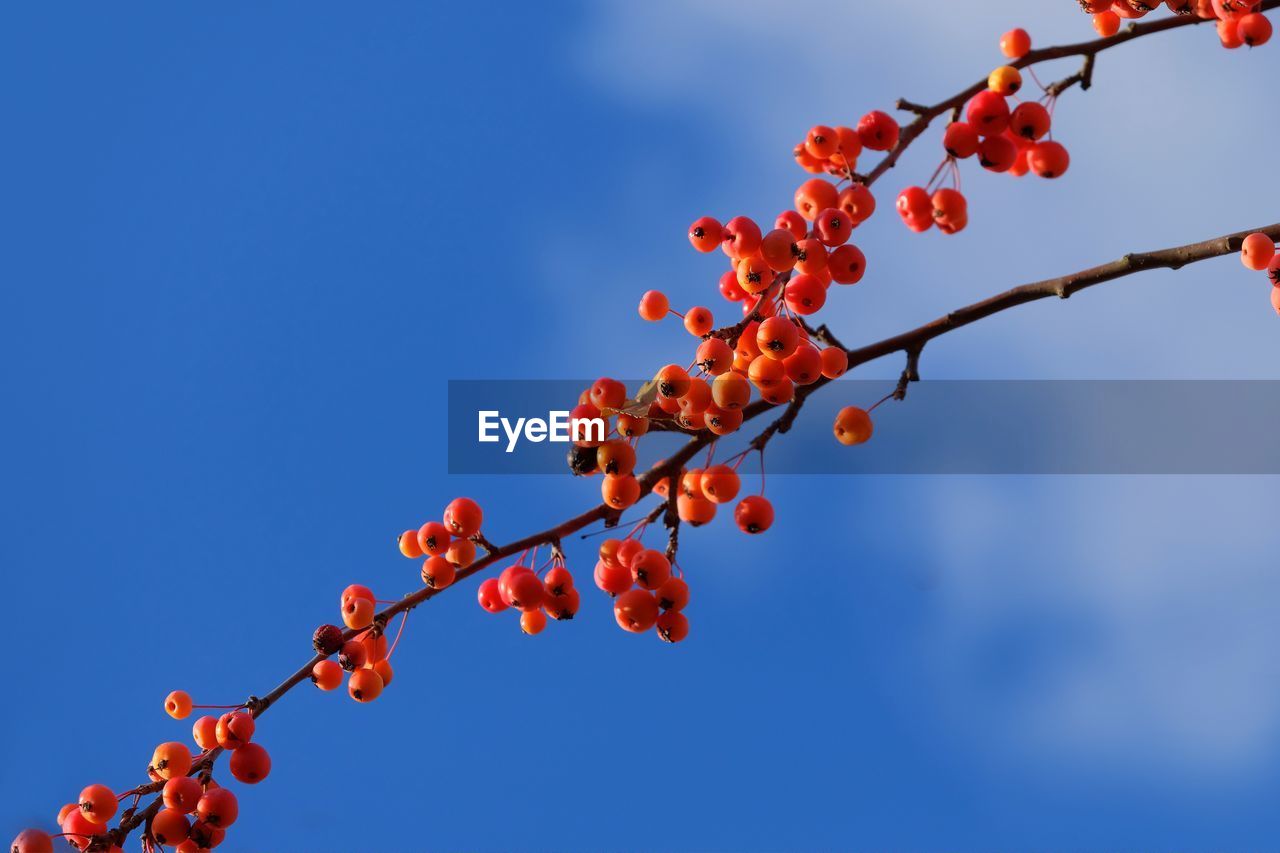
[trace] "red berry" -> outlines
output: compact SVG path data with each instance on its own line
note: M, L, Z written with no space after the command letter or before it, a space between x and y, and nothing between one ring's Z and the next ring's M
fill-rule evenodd
M1027 101L1018 105L1010 115L1010 128L1013 134L1019 137L1030 140L1039 140L1048 133L1051 125L1051 118L1049 112L1043 105L1036 102Z
M483 513L479 505L474 501L465 497L458 497L446 507L443 516L443 521L445 526L454 537L469 538L479 533L481 529L483 518Z
M642 633L652 628L659 614L658 602L652 593L642 589L631 589L617 596L614 607L616 622L625 630L635 633Z
M1017 28L1009 31L1002 35L1000 41L1000 49L1007 58L1019 59L1031 50L1031 38L1025 29Z
M638 311L641 318L647 321L656 322L666 317L669 311L669 300L661 291L651 290L643 294L640 302Z
M698 252L709 253L719 246L723 238L722 227L718 220L708 216L704 216L695 221L690 227L688 236L691 243Z
M659 616L656 620L657 633L662 640L669 643L679 643L688 636L689 630L688 620L683 613L673 610L669 610Z
M861 142L868 149L879 151L887 151L898 145L900 130L898 123L889 115L881 111L873 111L863 116L857 126L857 132Z
M976 153L980 139L979 135L975 128L966 122L952 122L945 130L943 138L943 145L948 154L959 159L965 159Z
M983 168L996 172L1006 172L1014 165L1018 155L1018 148L1008 137L1001 135L984 138L979 146L979 161Z
M232 774L238 781L248 784L255 784L266 778L271 768L271 762L269 754L259 743L249 743L232 752L229 762L229 768Z
M1010 111L1005 97L990 90L984 90L972 98L968 105L966 114L967 122L983 137L991 137L999 135L1008 127Z
M1268 235L1261 233L1253 233L1243 239L1241 254L1241 260L1245 267L1251 270L1260 271L1267 269L1276 255L1276 248L1275 243Z
M774 518L774 513L771 503L761 495L745 497L737 506L734 515L736 523L743 532L754 534L765 532L772 525Z
M1032 172L1043 178L1058 178L1067 171L1070 161L1069 155L1066 148L1058 142L1050 140L1044 140L1031 147L1028 156L1028 164Z
M234 794L226 788L219 787L207 789L199 801L196 811L197 816L200 821L216 828L225 829L234 823L238 816L238 803Z

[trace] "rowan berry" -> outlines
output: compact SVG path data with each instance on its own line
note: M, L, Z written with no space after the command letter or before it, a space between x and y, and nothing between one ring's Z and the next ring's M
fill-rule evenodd
M1113 11L1108 9L1093 15L1093 26L1098 35L1104 38L1108 38L1115 35L1119 31L1121 24L1121 18Z
M545 597L545 593L541 580L531 571L514 574L509 580L506 588L508 593L508 602L510 606L523 612L535 611L542 606Z
M547 623L547 616L542 610L533 610L522 613L520 619L520 627L523 633L530 636L535 635L543 631Z
M643 545L639 540L633 539L625 539L619 544L616 554L616 558L619 565L630 571L630 567L631 563L636 556L645 550Z
M656 322L665 318L669 312L669 300L662 292L655 290L649 290L643 294L639 304L639 314L642 319L652 322Z
M860 408L851 406L843 408L837 415L833 429L836 438L842 445L854 445L863 443L871 438L873 430L873 424L868 412Z
M318 688L324 691L333 690L341 684L342 676L342 666L329 658L316 663L312 669L311 680Z
M774 272L784 272L794 267L797 261L799 250L795 245L798 238L788 229L778 228L769 232L763 237L760 253L767 266Z
M827 268L828 262L828 253L826 247L816 238L806 238L795 243L796 259L795 270L797 274L816 275Z
M642 633L653 627L659 614L659 609L657 601L653 594L643 589L630 589L617 596L614 606L615 618L620 627L629 632Z
M984 168L997 173L1008 171L1014 164L1018 155L1018 148L1009 138L1003 135L984 137L979 148L979 164Z
M865 275L866 259L862 251L855 245L847 243L833 250L830 254L828 268L834 281L841 284L850 285L858 283Z
M203 792L203 787L197 778L185 775L172 778L166 781L162 789L162 800L165 807L186 814L193 813Z
M756 256L743 259L737 266L737 281L740 288L748 295L758 294L769 288L775 277L775 273L763 257Z
M576 614L580 605L580 594L570 586L562 595L548 596L543 606L545 611L548 616L559 621L571 620Z
M593 577L598 588L611 595L615 596L631 588L634 583L629 569L615 563L611 564L601 560L596 565Z
M403 556L410 558L417 558L422 556L422 552L417 538L418 530L407 530L401 534L398 540L398 546Z
M152 819L149 827L151 835L159 845L168 846L174 846L186 840L190 829L190 822L183 812L172 808L167 808L159 810Z
M817 381L822 376L821 357L818 350L814 346L802 345L790 356L783 362L787 377L799 386L809 385Z
M813 220L821 210L836 206L839 194L837 188L830 182L821 178L814 178L804 182L795 192L794 205L797 212L807 220ZM803 234L797 236L802 238Z
M104 832L104 827L100 824L90 820L77 807L66 813L59 823L64 839L73 846L82 851L88 848L98 834Z
M348 691L350 696L358 702L366 703L376 700L385 686L380 675L372 669L365 668L354 671L348 680Z
M452 535L461 538L470 538L480 532L483 520L483 513L481 507L474 501L465 497L460 497L453 500L446 508L443 514L443 523Z
M1058 142L1050 140L1044 140L1031 147L1028 154L1028 164L1032 172L1043 178L1058 178L1067 171L1070 161L1067 149Z
M689 589L687 583L681 578L672 576L656 590L655 596L661 609L671 611L681 611L689 602Z
M81 791L78 801L79 810L83 817L92 823L100 825L108 822L115 814L117 807L117 800L115 795L106 785L94 784L86 787Z
M1216 24L1217 32L1223 47L1229 49L1236 49L1244 45L1244 40L1240 32L1238 19L1233 17L1219 19Z
M417 535L420 552L425 555L432 556L442 555L447 549L450 541L450 532L442 523L434 521L428 521L418 530Z
M977 94L969 102L966 113L967 122L976 130L981 137L993 137L1003 133L1009 122L1010 112L1006 99L998 93L988 89Z
M740 489L740 478L732 467L725 465L716 465L706 469L702 477L702 492L706 498L717 504L730 502L736 497Z
M855 167L863 147L860 137L855 129L845 126L835 127L837 138L837 150L829 159L838 164L843 170L842 174L847 177L847 171Z
M691 243L698 252L709 253L719 246L723 238L722 227L718 220L708 216L703 216L695 221L690 227L688 235Z
M341 601L343 605L354 599L365 599L372 603L376 603L376 597L369 587L359 584L352 584L345 588L342 594Z
M881 111L872 111L861 118L857 126L857 133L864 147L875 151L887 151L892 149L898 144L900 131L898 123L889 115Z
M421 579L426 586L437 590L445 588L452 584L456 577L456 568L446 557L434 556L424 561L421 571Z
M391 684L394 673L391 664L385 658L374 663L371 668L382 680L384 688Z
M737 525L744 533L756 534L767 531L774 521L774 512L771 503L761 495L747 496L735 508L734 518Z
M1039 103L1028 101L1020 104L1011 112L1010 123L1010 130L1015 136L1025 139L1035 141L1040 139L1047 134L1051 126L1051 117L1047 109Z
M834 207L821 210L813 226L818 239L824 246L831 247L838 246L846 242L851 235L854 225L851 217Z
M1277 314L1280 314L1280 285L1272 286L1271 299L1271 303L1273 308Z
M876 201L870 189L862 183L854 183L840 191L837 201L836 207L852 217L855 226L867 220L874 214L876 207Z
M1276 255L1276 249L1275 242L1266 234L1258 232L1249 235L1242 241L1241 260L1246 268L1255 271L1261 271L1267 269Z
M911 230L919 232L927 230L933 225L932 202L930 195L924 187L913 186L902 190L897 199L896 207L900 216L904 222Z
M1012 96L1022 88L1022 76L1016 68L1007 65L999 67L992 71L988 78L988 87L990 91L1005 97Z
M355 630L361 630L368 627L372 622L375 612L375 606L373 602L364 598L352 598L342 608L343 623L349 628Z
M614 410L619 409L625 405L627 400L627 393L625 383L606 377L601 377L592 384L589 393L589 401L601 411L607 409Z
M154 773L157 778L167 780L171 778L186 776L191 769L192 757L190 750L185 744L178 742L167 742L159 745L154 750L148 770Z
M713 404L703 414L704 423L706 428L715 435L724 436L737 431L743 423L744 417L741 409L723 409Z
M375 662L386 657L388 652L388 642L385 634L370 630L362 633L355 638L364 648L366 653L365 665L371 665Z
M1237 25L1237 35L1245 44L1251 47L1261 46L1271 39L1273 32L1272 24L1266 16L1260 13L1252 12L1241 17Z
M702 342L698 347L695 353L695 361L702 370L713 376L719 376L731 370L733 359L733 351L723 339L712 337ZM628 416L621 415L618 422L619 434L630 437L636 433L623 431L623 418ZM644 427L647 431L647 420Z
M761 389L761 399L770 405L776 406L791 402L795 395L795 389L793 381L785 375L767 388Z
M1277 255L1268 266L1266 272L1268 278L1275 287L1280 287L1280 254Z
M785 367L780 360L767 355L762 355L757 357L751 362L748 372L748 378L762 392L785 378Z
M679 643L688 636L689 629L688 620L680 611L670 610L659 615L655 622L658 635L663 641L670 643Z
M822 284L820 280L811 275L800 274L794 277L786 284L783 291L786 304L793 313L804 315L810 315L817 312L824 306L826 298L826 286ZM769 319L784 319L775 317Z
M185 719L191 713L193 704L189 694L181 690L175 690L168 694L165 701L165 710L168 715L177 720Z
M250 741L254 733L256 726L254 718L246 712L238 711L225 713L219 718L216 729L216 736L219 747L232 750L237 749ZM360 647L362 654L364 647Z
M476 552L476 545L467 539L454 539L450 544L444 557L457 569L467 568L474 560Z
M216 734L217 718L207 715L199 718L193 725L193 741L204 751L218 746Z
M489 578L482 582L479 587L477 593L478 602L482 608L491 613L497 613L507 609L508 605L503 600L499 592L497 578Z
M701 337L709 333L714 327L714 320L712 312L707 307L696 306L689 309L685 314L683 323L687 331L696 337Z
M271 760L269 754L260 744L250 743L232 752L229 762L229 769L233 776L239 781L246 784L257 784L268 776L271 768Z
M1025 29L1017 28L1003 34L1000 39L1000 49L1004 56L1013 59L1020 59L1031 50L1031 38Z
M220 787L206 789L197 806L196 813L199 821L214 828L224 830L235 822L238 816L238 802L235 796L229 789Z
M835 379L847 372L848 362L847 352L838 347L825 347L820 353L822 375L828 379Z
M724 227L723 231L722 248L727 255L732 258L745 258L754 255L760 248L762 237L761 229L754 221L747 217L739 216L730 220Z
M203 853L216 847L221 844L225 837L226 833L225 829L200 820L192 824L188 840L179 845L175 853L187 853L192 850L196 853ZM186 850L183 850L184 845L194 845Z
M41 830L32 828L21 831L11 842L10 853L53 853L53 844L51 836Z
M776 316L763 320L757 332L757 344L763 356L780 361L794 352L799 343L799 334L796 324L788 318Z
M980 138L974 127L966 122L952 122L945 130L943 138L944 148L949 155L961 159L966 159L977 152Z
M606 475L602 482L602 500L612 508L620 510L631 506L640 498L640 487L635 477L631 475Z

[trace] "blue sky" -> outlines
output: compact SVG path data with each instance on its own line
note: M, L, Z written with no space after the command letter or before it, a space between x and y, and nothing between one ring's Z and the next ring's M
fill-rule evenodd
M0 831L45 821L90 781L126 788L140 779L154 743L188 735L159 705L175 686L217 704L264 692L307 657L311 629L336 617L338 591L357 580L392 598L418 584L390 538L464 492L484 501L495 540L538 529L596 501L596 484L551 477L446 477L443 410L446 379L643 375L687 348L685 332L636 320L636 296L659 280L678 304L712 304L719 265L688 250L683 230L697 214L774 216L802 178L787 152L809 125L950 93L996 64L998 33L1023 24L1042 45L1092 34L1074 3L895 5L796 12L793 4L668 2L466 8L389 3L372 12L334 3L57 9L9 6L0 15L6 163L0 341L6 393L1 553L13 658L0 777ZM678 648L622 634L590 581L590 549L569 550L586 599L580 619L531 639L474 605L474 579L412 616L387 695L372 706L300 689L263 719L259 738L276 759L270 779L242 795L242 816L222 850L811 849L1258 849L1275 837L1280 685L1275 478L864 478L771 479L780 521L765 538L747 540L723 522L683 539L681 558L694 587L693 636ZM1099 58L1095 89L1063 98L1055 127L1074 155L1071 173L1057 183L965 173L973 224L958 238L908 235L887 208L898 187L929 177L938 149L923 143L877 191L884 211L856 233L871 272L823 313L849 344L895 332L1006 286L1146 249L1276 221L1274 181L1249 162L1280 129L1263 89L1280 69L1275 48L1225 53L1207 28L1149 39ZM1280 330L1261 281L1227 259L1009 313L931 345L921 369L931 378L1280 378ZM886 360L858 374L894 377L901 365Z

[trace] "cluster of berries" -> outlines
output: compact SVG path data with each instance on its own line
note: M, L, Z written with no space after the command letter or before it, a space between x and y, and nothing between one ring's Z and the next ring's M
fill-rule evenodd
M573 577L566 566L563 556L556 552L551 559L544 576L540 578L538 572L521 562L527 554L522 554L517 563L504 569L497 578L486 579L478 588L477 597L480 606L489 613L498 613L512 608L520 613L520 628L526 635L537 635L545 629L549 617L558 621L572 620L580 607L580 595L574 587ZM530 561L536 563L536 548Z
M796 162L807 171L814 174L826 173L843 179L852 179L856 172L857 160L863 149L886 152L897 146L900 134L899 123L889 115L880 111L872 111L861 118L856 127L818 125L813 127L802 142L796 145L793 152Z
M476 557L476 546L471 537L478 535L484 514L478 504L469 498L457 498L447 506L442 521L428 521L419 528L404 531L398 539L399 549L404 556L411 559L425 558L421 570L421 579L426 586L435 589L442 589L452 584L458 570L468 567Z
M1263 233L1252 233L1244 239L1241 252L1241 260L1245 267L1254 271L1264 271L1271 285L1270 301L1277 314L1280 314L1280 253L1271 237Z
M152 851L158 846L171 847L178 853L202 853L218 846L238 816L238 802L234 793L218 784L207 770L196 776L188 775L215 749L230 751L229 770L237 781L253 785L265 779L271 768L270 754L259 744L252 741L256 726L254 716L243 706L235 706L219 717L203 715L193 725L193 740L201 752L195 756L186 744L176 741L158 744L146 769L152 783L161 783L162 807L148 820L143 838L144 851ZM61 831L57 837L38 829L26 829L11 842L10 853L53 853L53 838L61 837L77 850L99 849L117 853L121 849L109 841L110 823L116 816L121 801L131 796L140 797L144 791L134 789L118 795L104 784L93 784L83 788L76 802L65 805L56 818ZM225 706L196 706L185 691L174 691L165 698L165 711L176 720L186 719L194 709Z
M926 187L914 186L904 189L897 198L897 209L906 227L917 232L927 231L935 225L945 234L955 234L968 225L967 200L960 190L958 161L976 156L980 166L989 171L1021 177L1029 172L1044 178L1058 178L1069 168L1070 158L1066 147L1051 138L1052 114L1057 95L1043 86L1039 100L1017 100L1024 83L1021 72L1012 65L1002 65L988 75L987 88L970 99L964 110L963 119L950 123L944 132L943 143L946 155ZM1003 34L999 46L1007 59L1020 59L1031 50L1031 38L1025 30L1016 29ZM949 174L952 186L940 186Z
M1271 23L1258 9L1260 0L1134 0L1078 0L1084 11L1093 15L1093 26L1101 37L1111 37L1119 31L1122 20L1141 18L1163 6L1178 15L1195 15L1204 20L1216 20L1217 32L1223 48L1234 49L1244 46L1254 47L1262 45L1271 39L1273 28Z
M683 611L689 600L689 587L663 552L645 548L639 537L643 532L643 525L623 539L609 538L602 542L594 574L595 584L614 599L614 613L618 626L631 633L643 633L655 628L660 640L671 643L680 642L689 635L689 622ZM732 492L737 492L736 473Z

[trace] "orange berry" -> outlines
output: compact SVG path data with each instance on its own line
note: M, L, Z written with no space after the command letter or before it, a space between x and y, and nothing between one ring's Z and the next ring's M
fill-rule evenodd
M76 805L71 811L66 813L59 824L66 841L78 849L83 851L92 843L93 837L104 831L103 826L88 819Z
M158 745L155 749L148 770L156 777L167 780L172 778L186 776L191 769L192 757L190 750L185 744L178 742L168 742Z
M601 488L602 498L606 504L615 509L624 509L634 504L640 498L640 485L633 475L627 475L606 475L603 479Z
M757 331L756 342L763 356L780 361L794 352L799 343L799 329L793 321L786 317L777 316L764 319Z
M707 308L700 306L691 307L685 314L684 323L686 330L696 337L700 337L709 333L714 327L713 313Z
M1031 50L1031 38L1025 29L1017 28L1003 34L1000 39L1000 48L1005 57L1012 59L1020 59Z
M116 813L118 802L114 793L106 785L94 784L86 787L81 791L78 801L80 814L91 823L99 825L106 824Z
M237 749L250 741L256 728L255 720L250 714L244 711L234 711L222 715L218 720L216 732L218 745L226 749Z
M848 446L864 443L872 437L873 425L869 413L858 407L849 406L842 409L837 415L833 428L835 436L841 444Z
M836 207L852 217L855 224L860 224L870 218L876 209L876 201L870 189L862 183L855 183L841 190L838 196Z
M150 829L152 835L158 844L176 846L187 839L190 829L190 823L184 812L171 808L165 808L156 813L151 822Z
M770 269L776 272L783 272L795 266L799 252L795 245L797 239L789 229L777 228L764 236L761 247L761 256Z
M358 598L366 599L373 604L376 598L371 589L366 586L358 584L352 584L344 589L340 602L344 605L350 600Z
M732 368L733 356L733 351L723 339L713 337L705 340L698 346L695 355L695 360L698 366L707 373L713 376L719 376L727 372ZM622 416L619 416L619 432L624 435L630 435L621 431Z
M805 150L817 160L826 160L836 153L838 144L838 135L834 128L823 125L815 125L808 133L804 142Z
M1022 88L1022 76L1016 68L1005 65L997 68L991 72L988 78L988 86L989 90L1005 97L1011 96Z
M767 290L771 285L775 277L775 272L761 256L751 256L741 261L737 267L737 281L740 287L748 294L755 295Z
M342 666L332 659L326 659L316 663L312 669L311 680L320 690L329 691L335 689L342 683Z
M717 435L727 435L736 431L743 423L744 415L741 409L723 409L713 404L704 412L704 422L708 430Z
M656 621L657 635L664 641L670 643L680 642L688 636L689 630L688 620L683 613L673 610L660 614Z
M716 465L707 469L702 476L702 492L707 498L715 503L725 503L733 500L737 495L740 489L740 478L734 469L726 465Z
M748 372L749 379L762 393L780 382L785 378L785 367L780 360L767 355L759 355L751 362Z
M816 276L801 274L793 277L784 287L784 299L788 307L793 313L807 316L817 312L824 306L826 298L826 287ZM768 320L782 319L775 317Z
M736 524L746 533L755 534L765 532L772 525L774 518L774 513L771 503L761 495L755 495L743 499L736 507L734 515Z
M238 802L235 796L229 789L220 787L206 789L197 806L196 813L199 821L216 829L224 830L235 822L238 817Z
M400 536L398 540L398 545L402 555L408 558L418 558L422 556L422 551L418 541L418 530L406 530Z
M53 844L51 836L39 829L27 829L20 832L12 841L10 849L11 853L53 853Z
M165 711L172 717L179 720L184 719L191 713L193 704L190 695L181 690L176 690L167 695L165 702Z
M722 227L718 220L708 216L704 216L695 221L690 227L688 235L691 243L697 251L705 253L713 251L722 243Z
M748 217L738 216L730 220L724 227L723 231L722 250L731 258L743 258L752 256L759 250L762 238L761 230L757 224Z
M670 364L660 369L655 377L658 394L669 399L678 399L687 393L691 384L690 378L687 371L678 365Z
M359 669L352 673L348 681L348 687L349 695L357 701L365 703L373 701L383 692L384 684L380 675L372 669Z
M749 381L738 373L725 373L716 377L712 383L712 398L714 405L726 410L739 410L749 402L751 393Z
M543 611L539 610L526 611L522 613L520 619L520 627L523 633L530 636L538 634L546 627L547 621L547 616Z
M774 406L788 403L794 399L795 391L794 382L788 377L784 376L767 388L761 389L761 399L767 403Z
M454 537L469 538L480 532L483 520L483 513L481 508L472 498L460 497L453 500L446 508L443 514L443 521L445 526Z
M259 743L249 743L232 752L229 762L229 769L233 776L239 781L246 784L256 784L267 777L271 768L271 760L269 754Z
M598 469L607 475L624 476L633 473L636 462L636 455L634 450L626 441L614 440L602 444L596 451Z
M375 606L372 600L364 598L352 598L342 607L342 617L345 625L349 628L355 630L361 630L368 627L372 623L375 612Z
M197 778L186 775L169 779L162 788L162 799L165 807L186 814L193 813L203 792L203 787Z
M450 544L444 557L457 569L466 568L473 562L476 554L476 545L467 539L454 539Z
M338 662L343 670L350 672L365 665L368 661L368 649L360 640L353 639L344 643L338 655Z
M417 535L421 553L425 555L436 556L442 555L446 551L451 540L449 531L444 524L434 521L428 521L418 530Z
M218 746L216 734L217 718L206 715L198 719L193 725L193 741L203 750L213 749Z
M593 576L595 582L598 588L607 593L615 596L630 589L633 585L633 579L629 569L616 563L607 563L602 559L596 565Z
M657 601L653 594L643 589L631 589L622 593L616 598L614 606L615 619L624 630L635 633L642 633L652 628L659 614L659 609Z
M632 560L630 568L635 583L643 588L651 590L656 589L664 583L671 575L671 567L670 563L662 552L651 549L645 549Z
M559 595L549 595L544 604L544 610L548 616L559 621L571 620L576 614L580 605L580 594L574 588L569 588Z
M796 211L808 220L813 220L822 209L836 207L839 194L835 186L827 180L820 178L814 178L804 182L796 191L794 201Z
M820 352L822 375L829 379L837 378L845 373L848 367L848 357L846 352L838 347L826 347Z
M435 556L424 561L421 572L421 578L426 586L435 589L443 589L452 584L456 576L456 569L445 557Z
M1113 36L1119 31L1121 24L1121 18L1114 12L1110 8L1093 15L1093 26L1095 30L1100 37L1107 38Z
M1265 270L1276 255L1276 249L1275 242L1267 235L1259 232L1251 234L1244 238L1241 251L1241 260L1244 266L1250 270L1259 271Z
M716 504L701 495L692 496L687 494L680 494L677 499L677 510L680 520L694 527L701 526L713 520L717 509Z
M370 668L380 676L383 682L384 688L390 685L393 677L393 670L388 660L384 658L375 662Z
M509 605L503 600L500 592L498 578L489 578L481 583L477 591L477 599L482 608L491 613L497 613L507 609Z
M669 300L661 291L651 290L644 293L639 304L639 314L642 319L651 322L657 322L665 318L669 312Z
M689 591L687 583L683 579L676 577L670 577L656 590L656 598L661 608L665 610L682 610L687 604L689 600Z

